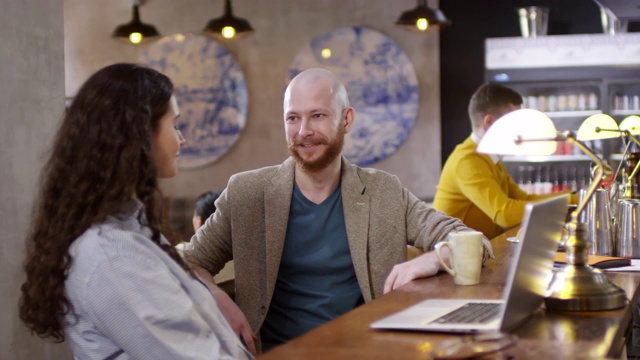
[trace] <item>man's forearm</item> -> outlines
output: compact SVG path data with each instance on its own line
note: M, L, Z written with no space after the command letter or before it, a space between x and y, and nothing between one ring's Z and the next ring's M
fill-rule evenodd
M209 289L212 294L214 294L223 290L218 287L212 275L205 269L197 265L192 264L191 267L198 277Z

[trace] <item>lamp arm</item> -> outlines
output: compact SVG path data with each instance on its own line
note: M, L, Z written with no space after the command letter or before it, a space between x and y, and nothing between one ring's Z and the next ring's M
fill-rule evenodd
M519 145L526 142L552 142L567 141L571 136L572 138L573 134L569 132L564 132L566 133L559 133L555 136L557 137L541 138L528 138L524 139L519 135L513 140L515 144Z
M578 206L576 210L572 215L572 219L576 224L579 216L583 211L586 207L586 205L599 185L604 175L605 168L602 160L597 157L592 150L587 147L584 143L576 139L574 135L568 132L566 139L574 144L587 155L596 163L596 167L600 167L602 171L596 173L596 178L592 180L591 184L588 189L586 195L583 200Z
M605 132L609 132L624 133L622 134L627 133L628 135L628 131L624 130L616 129L609 129L605 128L595 127L595 133Z
M629 142L623 140L623 144L626 144L625 147L622 157L624 160L624 156L628 153L631 143L631 141L627 141ZM620 162L613 177L613 179L616 179L617 178L620 171L624 162L625 161L620 161Z

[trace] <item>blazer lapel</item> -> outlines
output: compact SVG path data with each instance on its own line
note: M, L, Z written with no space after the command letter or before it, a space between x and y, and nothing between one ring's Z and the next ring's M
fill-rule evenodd
M359 177L357 167L351 164L343 158L342 161L342 181L341 183L345 224L347 231L347 237L356 275L362 291L365 300L370 300L372 296L371 280L369 275L367 254L370 208L370 198L365 192L366 188L365 185Z
M272 185L265 189L264 205L265 227L265 242L267 291L268 297L267 302L269 302L273 293L275 286L288 224L288 220L293 189L294 167L295 163L292 158L288 158L283 164L280 169L271 180Z

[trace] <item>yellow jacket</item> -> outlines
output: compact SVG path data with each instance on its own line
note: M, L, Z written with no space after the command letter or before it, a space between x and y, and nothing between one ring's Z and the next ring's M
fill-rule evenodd
M450 216L459 218L467 226L482 232L490 240L508 228L518 225L523 217L525 204L530 201L555 195L538 195L528 194L521 189L510 176L502 163L494 163L488 155L476 153L476 143L469 137L455 148L444 165L433 204L434 208Z

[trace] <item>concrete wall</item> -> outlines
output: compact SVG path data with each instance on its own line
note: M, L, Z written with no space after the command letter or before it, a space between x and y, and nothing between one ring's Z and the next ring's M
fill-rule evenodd
M256 32L242 40L224 43L243 68L249 91L249 113L246 126L240 139L226 155L214 163L195 170L183 170L177 177L162 183L165 195L172 197L194 197L208 189L223 189L232 174L242 171L280 163L287 157L282 120L282 91L289 64L301 48L312 38L327 31L341 27L358 25L377 30L397 42L414 64L420 83L420 109L413 131L398 151L386 159L370 166L397 174L405 186L421 198L433 198L440 171L440 131L439 50L438 33L414 34L396 27L394 23L402 12L416 6L416 0L233 0L234 15L249 20ZM136 61L143 49L118 42L108 37L117 25L129 21L132 1L127 0L64 0L65 40L66 94L72 96L91 73L108 64L121 61ZM153 24L164 35L200 31L210 19L222 15L223 0L148 0L141 7L141 21ZM429 5L437 6L435 1Z
M24 256L24 238L28 227L32 202L38 187L39 172L46 154L46 148L57 125L64 107L63 8L62 0L23 0L19 1L4 1L0 13L0 49L2 62L0 68L0 193L0 310L0 359L70 359L71 355L66 345L53 345L29 334L26 328L18 319L17 306L20 286L24 280L21 264Z

